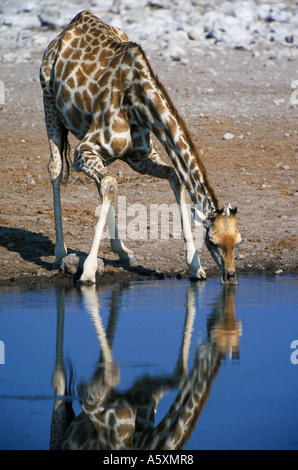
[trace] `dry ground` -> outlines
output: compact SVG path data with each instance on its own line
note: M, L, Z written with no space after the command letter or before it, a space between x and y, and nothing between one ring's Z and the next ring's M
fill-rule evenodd
M236 252L237 272L297 272L297 165L298 143L297 139L298 107L290 103L291 81L298 79L297 63L281 54L273 58L268 50L256 55L249 51L218 51L200 54L200 60L194 60L195 52L191 51L187 66L177 62L165 63L153 58L152 63L186 121L190 131L201 152L202 159L209 173L209 178L222 204L229 202L238 207L238 225L244 240ZM42 51L28 61L17 64L0 64L0 79L5 83L5 102L0 108L1 183L0 188L0 284L5 284L74 281L68 276L62 275L53 265L53 254L55 238L51 186L48 179L47 166L49 152L44 122L41 89L37 78ZM185 264L183 240L127 240L126 244L133 250L140 266L132 269L121 268L116 256L110 253L108 240L103 241L99 255L105 262L105 273L99 282L117 280L172 276L187 276L187 268ZM99 200L95 184L82 174L73 172L68 184L62 190L65 241L70 251L85 256L89 249L96 221L95 210ZM168 183L136 174L120 161L110 166L110 174L117 177L120 196L126 196L128 205L137 202L146 205L165 202L172 205L174 198ZM202 264L209 276L219 271L204 246L200 255ZM231 141L221 139L228 132L235 136ZM158 143L157 148L164 156L164 152ZM76 142L72 138L72 149Z

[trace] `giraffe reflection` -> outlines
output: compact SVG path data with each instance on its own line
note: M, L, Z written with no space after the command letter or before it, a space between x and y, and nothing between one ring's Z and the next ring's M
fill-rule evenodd
M112 293L112 304L106 334L100 316L99 296L94 285L81 287L85 304L92 318L101 348L101 355L92 379L89 385L79 385L78 390L82 412L75 418L70 402L66 399L67 391L66 377L63 360L63 338L64 316L63 291L58 291L58 319L56 361L53 376L53 384L56 396L52 419L50 449L77 449L87 450L92 449L112 450L127 449L146 449L181 450L190 437L209 396L213 381L217 375L223 359L228 351L231 357L239 357L239 338L241 334L241 325L235 318L235 286L224 286L207 322L207 336L205 341L196 347L192 370L188 373L189 350L200 290L203 286L192 282L187 291L186 312L181 344L175 369L170 376L140 377L127 392L116 391L120 378L120 367L113 360L112 348L119 312L119 303L123 288L117 286ZM155 415L161 398L172 389L178 389L176 398L159 424L155 425Z

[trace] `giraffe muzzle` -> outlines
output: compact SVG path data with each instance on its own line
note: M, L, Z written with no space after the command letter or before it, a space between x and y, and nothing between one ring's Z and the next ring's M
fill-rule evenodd
M224 275L223 279L223 283L230 284L237 284L236 273L235 271L227 271Z

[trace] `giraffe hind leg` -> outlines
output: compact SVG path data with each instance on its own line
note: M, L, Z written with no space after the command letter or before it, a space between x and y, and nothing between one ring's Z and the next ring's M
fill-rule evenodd
M50 157L48 167L49 177L52 184L53 192L55 227L56 234L55 255L55 261L58 262L67 255L67 250L64 242L62 222L60 189L63 176L63 149L67 140L67 131L58 116L54 103L49 99L44 98L44 104L46 125L50 150Z

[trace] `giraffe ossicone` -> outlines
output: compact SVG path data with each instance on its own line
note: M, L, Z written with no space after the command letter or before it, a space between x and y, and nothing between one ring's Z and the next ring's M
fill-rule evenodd
M111 248L124 262L134 262L134 256L119 237L112 205L117 193L117 181L108 174L107 166L119 157L137 172L168 180L173 191L180 210L185 245L186 259L191 278L205 279L206 277L193 241L184 190L186 188L194 204L202 204L206 230L206 246L220 268L223 282L236 283L234 248L241 240L236 221L236 211L230 208L228 212L222 213L214 190L209 182L206 170L184 122L171 100L166 90L155 74L142 48L129 40L122 31L105 23L88 11L82 11L70 23L46 48L40 70L40 78L43 94L46 124L50 148L49 175L53 188L56 237L55 255L58 262L67 254L63 235L60 192L64 164L69 162L66 157L67 135L70 131L79 141L74 153L73 167L77 171L81 171L96 181L101 201L101 208L90 251L84 265L81 281L94 283L97 257L104 225L107 221L109 230L114 230L116 237L111 242ZM152 146L151 133L155 134L171 159L173 167L164 163Z

